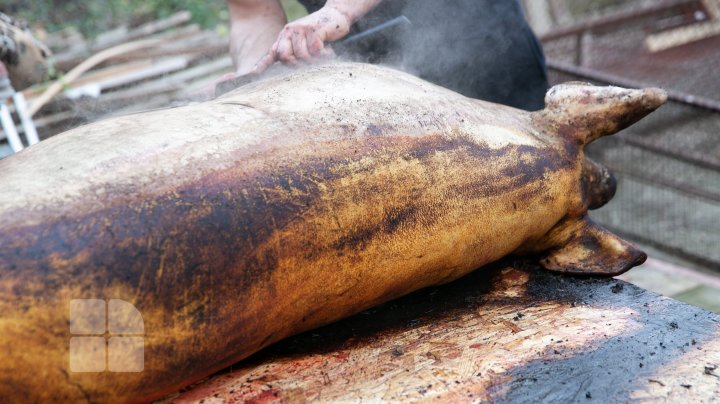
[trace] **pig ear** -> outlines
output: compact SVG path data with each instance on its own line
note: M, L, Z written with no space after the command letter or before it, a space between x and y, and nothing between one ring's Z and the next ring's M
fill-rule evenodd
M586 218L577 226L573 226L568 229L567 240L563 245L550 251L540 262L542 266L551 271L573 274L605 276L615 276L623 273L635 266L640 265L646 260L647 255L643 252L624 240L592 222Z
M580 144L587 144L603 136L613 134L631 125L659 107L667 100L666 92L656 88L636 89L628 89L610 86L602 87L579 82L571 82L552 87L548 92L545 99L546 108L534 114L539 118L539 123L544 123L548 132L557 134L568 139L573 139Z

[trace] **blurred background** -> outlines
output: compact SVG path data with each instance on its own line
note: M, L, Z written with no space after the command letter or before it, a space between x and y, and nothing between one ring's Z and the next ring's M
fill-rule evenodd
M656 113L624 133L593 143L589 155L611 168L620 181L617 195L609 205L591 214L596 221L643 247L651 257L647 264L622 277L640 286L720 313L720 0L523 0L526 16L543 43L552 84L576 80L627 87L658 86L670 91L670 102ZM228 13L224 0L87 0L79 3L56 0L0 0L0 11L18 20L0 22L15 29L0 28L0 44L17 41L21 30L50 48L37 54L42 78L31 75L31 69L9 71L13 89L0 94L7 98L17 90L27 102L27 111L41 140L78 125L111 116L183 104L200 99L220 75L233 70L227 51ZM10 118L17 124L17 138L26 144L33 141L15 108L17 103L6 98ZM305 15L305 9L293 0L282 0L290 20ZM0 135L0 158L14 152L6 129ZM42 93L55 89L52 98Z
M658 86L670 92L670 102L654 114L622 133L593 143L588 152L593 158L609 167L618 178L618 190L614 201L590 215L606 227L642 246L651 258L642 269L628 272L623 278L644 287L678 299L720 312L720 190L720 4L717 0L692 1L686 0L621 1L615 0L598 1L558 0L539 1L525 0L527 16L543 43L548 65L551 83L578 80L629 87Z

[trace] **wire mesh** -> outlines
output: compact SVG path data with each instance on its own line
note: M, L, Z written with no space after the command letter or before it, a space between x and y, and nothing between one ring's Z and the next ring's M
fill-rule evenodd
M612 169L618 179L618 193L606 207L591 213L594 220L627 238L694 262L700 266L720 272L720 113L680 103L671 102L640 123L614 136L596 142L588 148L588 155ZM696 24L717 24L703 1L692 2L678 1L684 6L646 15L638 12L639 18L626 20L614 26L607 25L601 30L587 29L565 37L555 38L544 43L548 60L575 64L650 84L717 100L720 92L720 30L714 35L708 34L658 51L648 48L648 38L659 38L669 44L677 43L676 33L686 39ZM550 70L551 84L574 80L590 81L580 75ZM642 1L628 7L647 7Z

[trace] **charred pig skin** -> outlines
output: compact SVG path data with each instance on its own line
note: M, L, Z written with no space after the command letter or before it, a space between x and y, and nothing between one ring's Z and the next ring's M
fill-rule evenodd
M446 283L509 254L538 254L547 269L569 273L615 275L643 262L646 255L587 219L587 210L604 204L614 194L614 183L605 169L583 157L585 144L626 127L662 105L666 95L658 89L632 90L573 83L553 87L548 93L544 110L532 113L468 98L393 69L361 64L336 64L315 67L253 83L206 103L115 118L70 130L0 161L0 351L0 396L21 401L140 401L158 398L227 366L285 337L326 324L424 287ZM144 369L140 372L72 372L69 368L69 306L72 299L121 299L135 306L144 319Z

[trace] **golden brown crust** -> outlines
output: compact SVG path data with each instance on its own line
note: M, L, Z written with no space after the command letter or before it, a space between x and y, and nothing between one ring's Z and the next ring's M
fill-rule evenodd
M550 132L546 123L537 125L537 115L469 99L393 70L363 65L346 64L319 68L255 83L210 103L110 120L73 130L0 162L8 188L16 193L0 195L0 352L6 359L0 367L2 396L103 401L123 401L158 397L241 359L282 338L336 320L426 286L446 283L513 252L541 252L569 240L554 236L568 217L583 218L588 204L581 182L584 158L579 144ZM141 373L73 373L68 371L68 300L80 298L123 299L138 307L145 320L145 370ZM28 167L34 167L35 181L28 181Z

